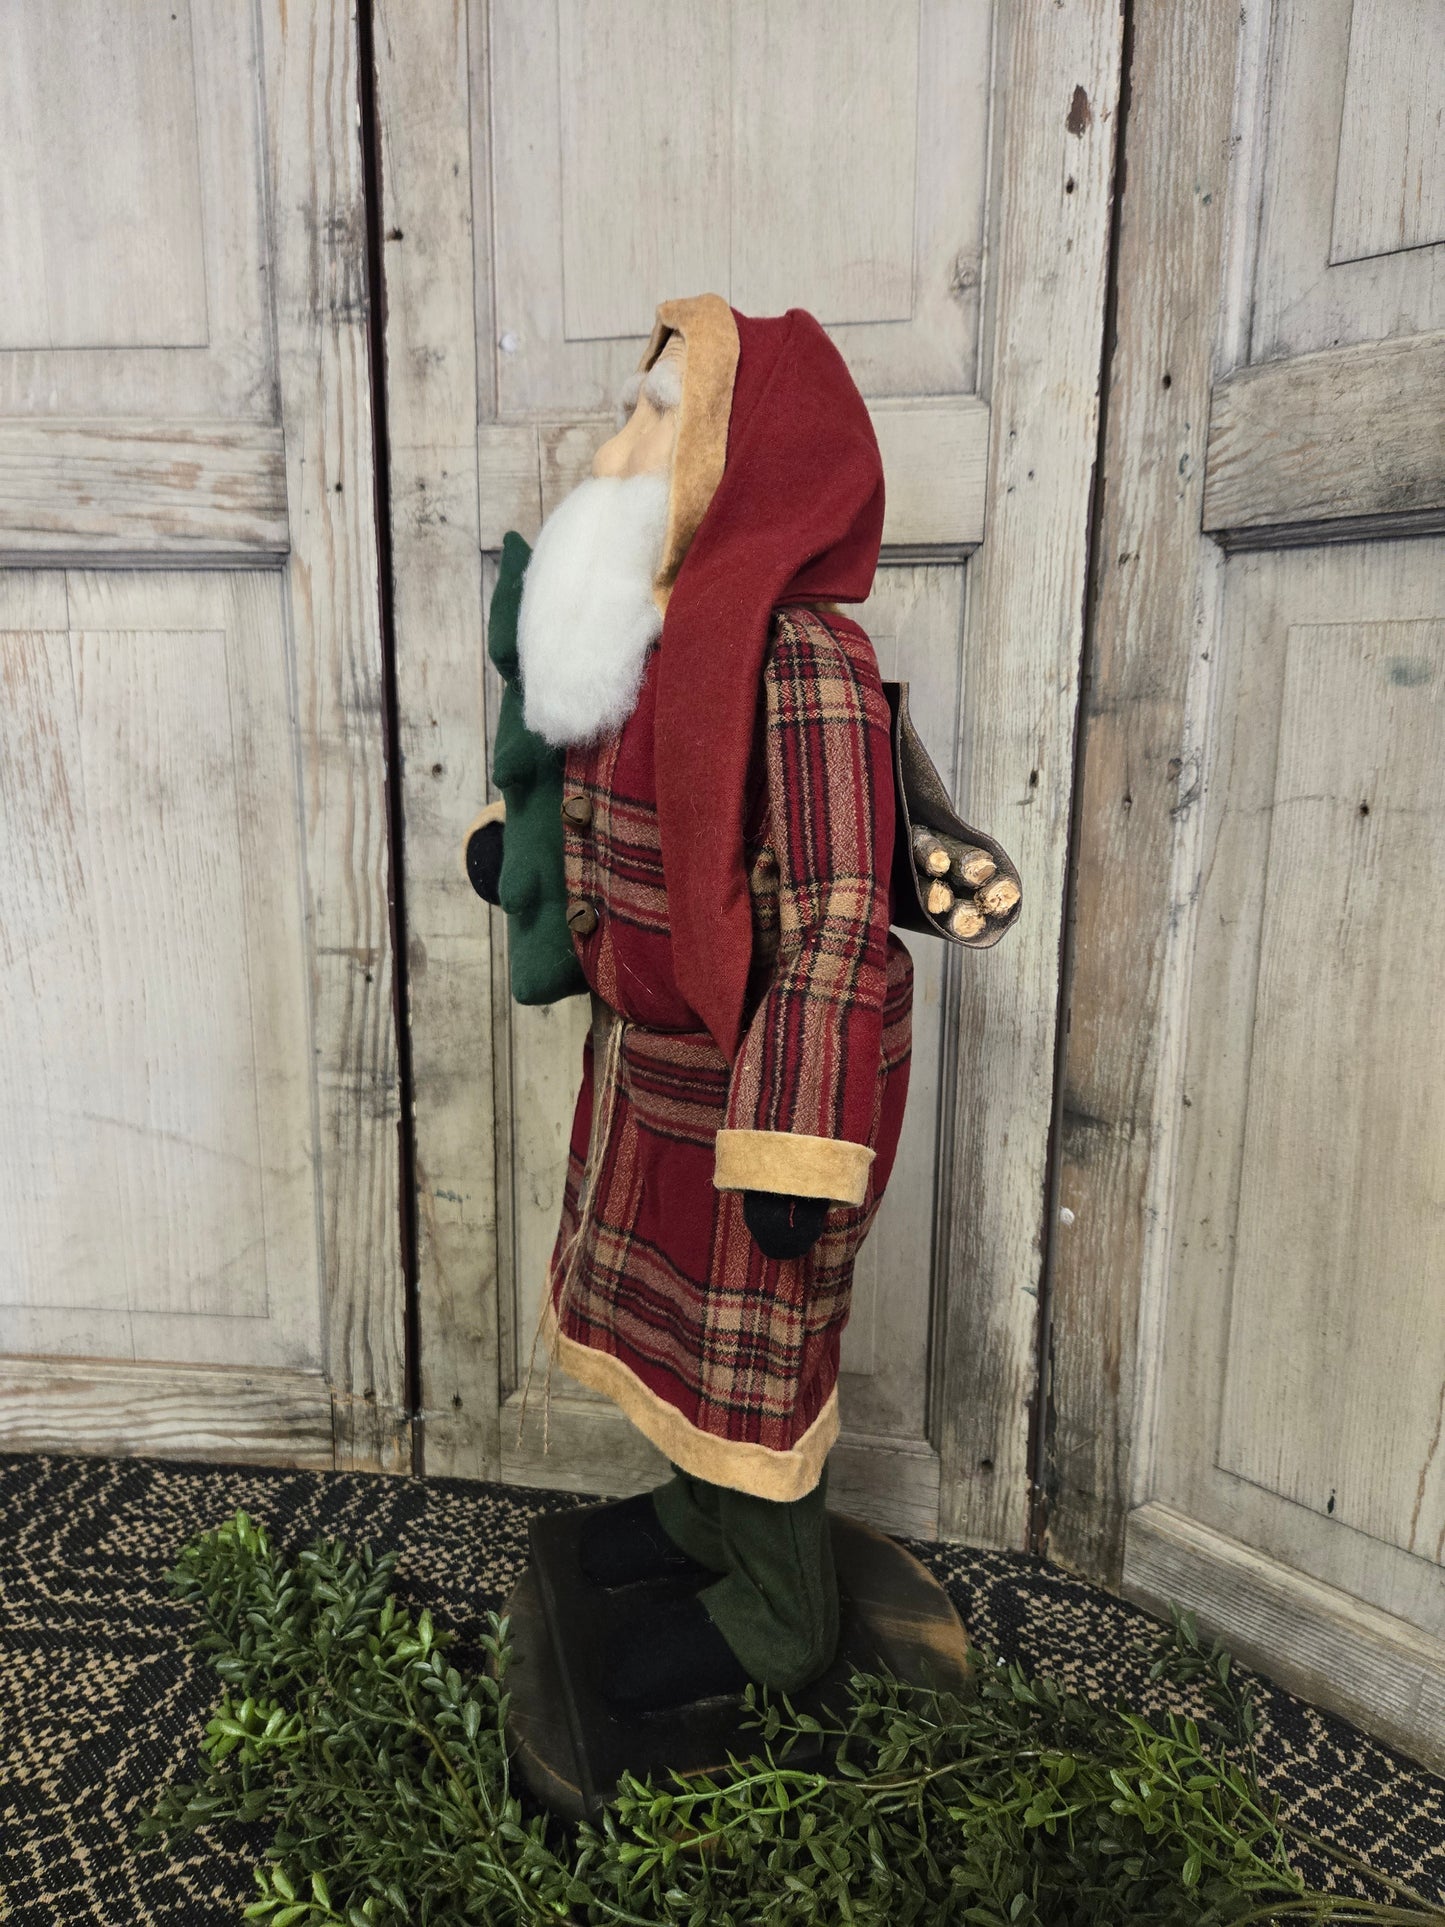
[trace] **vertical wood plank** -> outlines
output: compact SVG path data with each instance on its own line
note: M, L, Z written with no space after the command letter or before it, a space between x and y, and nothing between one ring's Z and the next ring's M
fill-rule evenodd
M353 8L264 0L280 381L293 546L289 573L302 756L302 805L313 958L313 1048L316 1060L327 1373L333 1388L338 1465L403 1469L411 1457L405 1402L404 1295L399 1234L398 1089L388 893L388 853L363 195Z
M1140 1283L1161 1209L1154 1188L1168 1168L1169 1102L1159 1091L1178 1043L1170 932L1188 904L1175 901L1176 838L1199 806L1199 777L1187 729L1191 671L1210 648L1218 556L1200 537L1206 427L1221 275L1237 10L1174 7L1137 9L1131 73L1127 176L1122 189L1116 274L1118 293L1101 516L1091 593L1093 654L1081 715L1079 829L1072 908L1072 980L1068 989L1051 1293L1052 1372L1045 1472L1049 1549L1062 1560L1117 1584L1131 1477Z
M467 883L461 859L463 833L486 795L486 722L483 674L476 335L471 193L473 132L467 9L445 0L379 0L375 30L387 303L385 342L391 465L391 520L408 939L411 1058L414 1079L423 1449L427 1472L486 1478L498 1473L497 1212L491 1097L493 1072L491 915Z
M240 944L246 960L263 1156L261 1175L272 1323L284 1337L286 1362L319 1371L322 1359L321 1255L317 1243L317 1187L309 1136L296 1128L303 1107L311 1123L310 1019L306 959L301 825L284 584L268 573L247 570L214 578L228 637L228 682L241 838L240 872L245 934Z
M1035 1389L1041 1242L1058 989L1058 964L1085 583L1090 485L1095 457L1122 26L1115 0L1092 0L1066 8L1012 7L994 77L1003 120L992 228L991 442L987 535L969 574L959 806L1002 838L1026 879L1025 920L1000 950L962 960L949 1289L940 1381L941 1529L950 1536L1015 1546L1025 1542L1029 1509L1029 1415Z

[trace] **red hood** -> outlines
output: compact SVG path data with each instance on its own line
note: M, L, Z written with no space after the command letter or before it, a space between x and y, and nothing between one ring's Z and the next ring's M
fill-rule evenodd
M762 669L773 609L792 602L861 602L871 592L885 511L882 466L868 411L839 352L813 317L795 308L779 318L753 319L735 313L738 350L721 476L686 551L667 602L658 673L656 756L661 842L679 986L729 1060L740 1043L753 928L744 856L744 812ZM693 367L694 343L689 339L684 392L704 371Z

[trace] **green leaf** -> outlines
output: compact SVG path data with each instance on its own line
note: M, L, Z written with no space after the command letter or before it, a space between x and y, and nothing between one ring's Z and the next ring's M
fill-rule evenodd
M1327 1921L1330 1905L1291 1869L1274 1802L1260 1790L1247 1740L1257 1719L1222 1647L1203 1648L1185 1615L1153 1647L1153 1677L1204 1699L1204 1739L1186 1700L1156 1717L1102 1704L980 1652L967 1698L912 1687L881 1673L854 1676L847 1703L820 1722L779 1695L748 1693L756 1752L696 1780L655 1785L628 1776L596 1826L567 1831L522 1814L505 1741L510 1628L490 1615L479 1643L496 1676L473 1677L444 1656L456 1637L421 1610L414 1623L392 1593L395 1557L318 1538L295 1559L278 1559L261 1529L239 1516L178 1554L175 1589L195 1619L194 1644L224 1688L203 1732L199 1782L164 1790L142 1836L238 1819L264 1822L272 1837L248 1920L355 1927L452 1926L491 1919L510 1927L565 1927L612 1920L674 1927L922 1927L945 1918L984 1927L1050 1927L1054 1921L1158 1922L1161 1927L1218 1927L1287 1898L1292 1916ZM803 1772L790 1763L801 1736L828 1734L832 1765ZM347 1869L345 1894L334 1904L321 1866ZM295 1897L296 1869L305 1869L310 1899Z

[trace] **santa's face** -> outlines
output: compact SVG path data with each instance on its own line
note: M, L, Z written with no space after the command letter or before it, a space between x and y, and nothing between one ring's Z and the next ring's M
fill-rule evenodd
M554 509L539 535L526 575L519 620L518 645L527 726L560 749L619 730L636 705L648 652L661 630L662 605L655 588L667 531L670 479L685 356L683 338L674 332L653 366L629 381L621 402L625 422L594 458L593 472Z
M670 469L676 441L677 414L685 366L686 349L682 336L673 332L651 369L629 381L622 397L626 418L619 432L602 445L593 458L593 477L620 477L664 473Z

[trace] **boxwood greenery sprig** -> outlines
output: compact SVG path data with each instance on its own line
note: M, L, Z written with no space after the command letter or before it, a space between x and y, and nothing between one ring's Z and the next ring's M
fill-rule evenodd
M199 1619L198 1643L221 1682L221 1698L201 1737L202 1777L167 1789L140 1831L148 1839L229 1821L260 1823L272 1833L245 1917L275 1927L599 1927L602 1922L644 1927L935 1927L1243 1927L1266 1922L1445 1924L1445 1912L1327 1845L1296 1834L1258 1784L1252 1699L1224 1654L1181 1615L1159 1640L1154 1676L1203 1694L1203 1720L1103 1707L987 1654L977 1656L975 1692L965 1699L872 1675L854 1675L846 1715L830 1728L764 1695L750 1696L758 1752L711 1777L660 1785L627 1778L599 1824L566 1831L526 1806L512 1780L506 1738L509 1625L491 1615L481 1641L489 1669L469 1678L447 1657L455 1637L401 1606L392 1588L395 1558L320 1538L290 1563L276 1553L264 1528L242 1513L183 1549L171 1585ZM1291 1841L1374 1883L1374 1899L1311 1889L1290 1859Z

